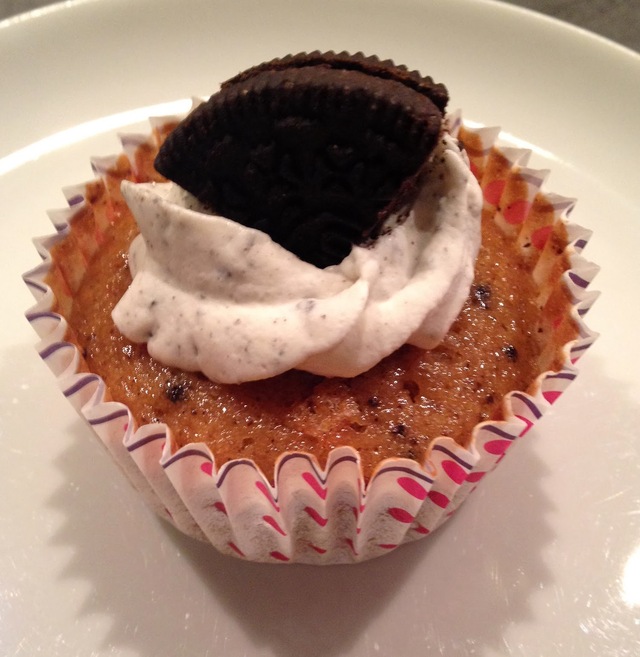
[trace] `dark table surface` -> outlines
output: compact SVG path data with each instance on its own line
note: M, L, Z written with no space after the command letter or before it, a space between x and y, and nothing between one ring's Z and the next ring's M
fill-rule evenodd
M640 53L640 0L510 0L509 4L521 6L562 20L598 34ZM0 20L28 10L52 4L52 0L0 0Z

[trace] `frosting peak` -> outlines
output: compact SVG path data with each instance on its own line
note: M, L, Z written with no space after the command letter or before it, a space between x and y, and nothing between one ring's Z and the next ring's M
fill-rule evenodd
M430 349L442 340L468 295L480 239L481 191L454 139L445 135L438 145L423 187L406 217L390 216L380 237L370 246L355 246L341 263L322 269L301 260L260 231L209 213L196 199L173 183L123 183L123 194L141 229L130 250L130 261L133 283L112 312L118 330L135 342L146 342L151 355L165 364L203 373L210 379L224 383L237 383L271 377L294 367L325 376L350 377L362 373L406 342Z

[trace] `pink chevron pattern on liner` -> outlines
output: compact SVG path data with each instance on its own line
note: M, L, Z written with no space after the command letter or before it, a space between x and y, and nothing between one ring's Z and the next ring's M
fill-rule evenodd
M77 257L65 271L53 271L49 252L53 245L71 235L70 220L86 206L85 185L75 185L64 192L70 207L50 213L56 234L37 240L36 247L44 261L23 277L37 302L26 316L40 338L37 352L54 373L65 396L84 417L154 512L189 535L208 542L221 552L239 559L276 563L348 563L385 555L403 544L428 535L449 518L484 477L495 468L511 445L529 430L558 399L577 374L575 364L597 337L582 321L598 295L587 289L598 269L581 257L591 233L567 220L575 201L551 194L539 195L547 173L526 168L529 151L495 147L500 132L498 128L463 129L473 136L474 148L468 150L472 168L483 185L485 206L494 209L496 220L537 263L533 274L544 284L554 263L549 243L558 222L567 227L571 268L561 280L574 302L572 317L579 329L579 338L565 346L565 362L560 372L543 373L529 393L514 391L506 398L507 420L477 424L467 450L445 436L435 439L425 463L400 458L382 462L365 487L356 450L348 446L333 450L324 468L305 452L281 455L272 477L268 477L250 460L238 459L219 466L207 445L197 443L178 448L167 426L156 424L138 426L125 405L111 401L100 377L83 371L82 357L74 345L66 341L67 324L62 316L52 311L55 300L45 281L48 275L61 276L72 292L91 253L100 245L106 217L97 217L94 239L77 239ZM152 134L123 136L123 149L135 170L135 150L141 145L157 145L158 132L166 118L152 121ZM91 164L97 176L107 180L115 158L94 158ZM463 128L461 114L449 118L454 135ZM540 302L544 303L553 290L546 290ZM64 308L67 298L57 300Z

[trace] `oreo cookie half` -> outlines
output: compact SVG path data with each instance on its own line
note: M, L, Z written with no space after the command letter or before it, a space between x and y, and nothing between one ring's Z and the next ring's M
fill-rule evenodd
M447 97L446 88L403 67L360 55L311 53L291 56L254 67L224 83L221 90L187 117L166 140L155 161L156 170L197 197L217 214L266 232L275 241L304 260L322 268L340 262L353 247L376 237L385 218L409 204L417 192L420 176L439 137Z

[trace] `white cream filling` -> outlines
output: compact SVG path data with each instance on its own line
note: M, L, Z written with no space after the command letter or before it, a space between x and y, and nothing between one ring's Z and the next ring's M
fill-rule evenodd
M297 258L262 232L206 212L196 199L172 183L123 183L122 191L141 231L132 244L128 260L134 281L112 312L117 328L133 342L146 342L150 354L160 362L189 371L201 371L212 380L228 384L267 378L294 368L326 376L351 377L363 373L406 342L429 350L442 340L468 296L480 240L481 191L454 139L445 135L436 150L425 184L405 219L390 216L382 235L369 247L356 246L341 263L322 270Z

